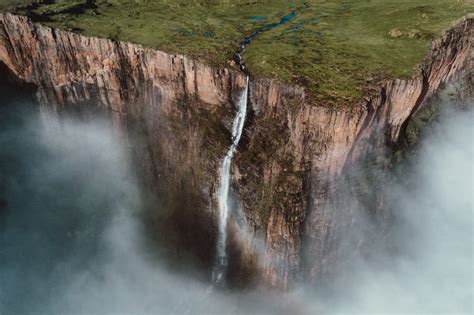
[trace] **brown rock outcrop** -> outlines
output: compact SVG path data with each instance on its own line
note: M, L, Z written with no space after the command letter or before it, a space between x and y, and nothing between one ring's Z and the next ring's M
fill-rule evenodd
M264 277L270 285L286 288L300 278L315 280L337 262L341 254L347 232L354 225L352 205L337 199L344 186L340 182L344 172L369 152L375 152L384 145L398 146L407 119L422 107L441 85L472 70L471 53L474 17L470 16L455 24L439 41L434 43L431 52L425 59L419 75L410 80L391 80L380 85L378 94L351 108L332 109L309 102L302 88L285 86L273 81L261 80L252 83L250 96L252 108L241 145L234 164L234 184L241 198L249 231L248 236L260 253ZM213 255L215 228L212 202L219 164L230 141L228 129L233 115L233 104L245 81L243 74L227 69L215 69L178 55L172 55L131 44L81 36L33 24L25 18L8 14L0 16L0 60L17 78L37 86L37 98L45 107L57 110L91 108L108 112L133 148L146 183L158 190L161 206L171 209L166 216L167 222L177 223L183 234L176 237L205 261ZM191 215L190 221L181 222L179 216ZM351 240L357 244L364 241L362 237ZM375 211L384 218L383 209Z

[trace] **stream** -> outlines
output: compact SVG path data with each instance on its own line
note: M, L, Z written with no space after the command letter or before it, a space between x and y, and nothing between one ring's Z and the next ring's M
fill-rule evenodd
M228 263L226 250L227 238L227 226L229 218L229 192L231 184L231 166L235 151L237 150L244 128L246 118L249 99L250 74L243 60L243 54L245 50L257 36L264 32L284 24L296 17L296 11L292 11L291 13L281 18L279 22L267 24L259 27L250 35L244 38L239 44L239 48L235 54L235 59L241 70L246 76L246 82L245 87L239 98L237 106L237 113L234 119L232 130L232 143L226 155L222 161L218 189L216 193L217 197L219 217L218 224L217 256L212 274L212 282L217 285L223 286L225 282L225 275Z

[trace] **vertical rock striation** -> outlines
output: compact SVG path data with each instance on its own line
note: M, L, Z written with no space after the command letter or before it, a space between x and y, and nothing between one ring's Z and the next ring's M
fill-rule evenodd
M207 264L213 255L216 224L210 209L219 161L230 144L230 134L226 128L232 124L234 98L245 85L245 77L238 72L225 69L214 69L179 55L172 55L127 43L95 38L90 38L41 26L30 22L27 18L6 14L0 16L0 61L19 79L37 86L36 96L45 109L58 112L71 111L81 114L103 112L110 116L125 141L129 142L146 184L159 194L159 213L150 220L162 221L165 226L178 226L178 228L156 229L158 233L168 233L167 237L194 252Z
M311 103L303 88L281 85L274 81L262 79L251 84L251 108L240 146L235 158L233 182L240 195L249 232L247 236L260 255L264 278L272 286L287 288L301 277L315 281L338 262L346 248L362 246L365 240L359 233L356 238L349 231L356 225L355 214L356 202L340 200L339 195L344 189L344 174L362 159L382 151L385 146L394 147L399 146L407 119L419 110L441 85L472 71L472 35L474 16L469 16L454 25L442 38L434 43L417 76L409 80L392 80L383 82L360 104L334 109ZM36 97L47 108L60 112L66 110L104 111L113 119L124 138L133 148L145 182L158 192L161 207L169 210L164 217L165 222L177 227L178 233L169 237L187 247L210 266L216 233L214 194L220 160L231 142L230 130L236 98L245 85L245 76L234 70L212 68L179 55L171 55L132 44L82 36L52 29L31 23L27 18L6 14L0 16L0 61L18 78L37 87ZM373 206L375 215L382 226L388 221L382 202L375 196Z
M361 215L357 212L364 207L376 217L377 224L382 228L388 224L388 215L378 190L370 191L371 204L362 204L355 195L351 197L344 176L368 157L375 165L377 158L383 157L385 148L397 147L403 139L401 135L409 118L422 108L442 84L473 72L472 47L474 23L474 16L469 16L458 22L439 40L433 43L432 50L423 62L418 75L408 80L393 80L382 82L375 93L358 106L335 109L314 105L307 101L303 90L294 87L282 86L272 81L264 80L256 83L251 101L255 112L255 117L247 147L238 158L238 187L245 206L251 233L256 240L256 244L263 243L262 249L265 279L272 285L285 288L298 279L309 279L315 281L335 267L345 253L363 246L367 236L363 231L357 231Z

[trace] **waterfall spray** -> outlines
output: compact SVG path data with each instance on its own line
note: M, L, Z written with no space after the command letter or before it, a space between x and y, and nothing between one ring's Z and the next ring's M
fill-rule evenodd
M232 143L225 157L222 162L220 174L219 185L217 193L217 197L219 214L218 231L217 254L217 258L216 265L214 269L213 280L216 283L223 283L224 272L227 265L226 245L227 239L227 225L229 213L229 193L231 177L231 165L234 154L237 148L243 132L247 110L249 83L249 78L247 75L245 88L240 96L238 104L238 111L234 119L232 130Z

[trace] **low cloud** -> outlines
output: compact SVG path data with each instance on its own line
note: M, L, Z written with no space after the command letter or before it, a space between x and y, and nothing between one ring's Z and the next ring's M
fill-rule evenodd
M419 158L408 174L412 186L393 186L391 196L396 202L397 225L392 237L400 251L395 255L386 256L384 251L376 261L354 261L349 269L340 273L325 294L303 286L287 294L257 291L243 292L220 292L205 283L172 273L150 254L145 244L140 213L142 206L140 192L130 168L129 158L107 123L101 120L84 122L36 113L27 116L4 112L9 117L0 128L0 198L9 202L0 215L0 314L124 314L250 314L378 313L473 313L472 271L474 170L473 111L446 115L422 143Z
M397 253L391 253L382 248L370 261L365 260L351 261L349 266L336 277L325 300L314 301L314 292L307 288L300 294L307 299L312 311L320 313L368 313L385 314L389 313L408 314L432 313L453 314L473 314L473 258L474 160L474 110L469 110L461 113L445 112L441 114L440 120L422 142L419 154L413 164L407 168L403 179L399 180L399 184L393 184L388 192L395 211L396 224L390 236L394 244L386 244L396 249Z

